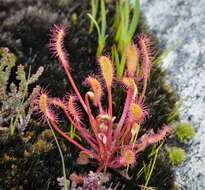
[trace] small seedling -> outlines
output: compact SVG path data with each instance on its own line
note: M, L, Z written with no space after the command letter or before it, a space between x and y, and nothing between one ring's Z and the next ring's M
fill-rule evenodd
M178 124L175 128L175 131L177 139L181 142L184 143L186 143L194 138L195 134L195 132L193 126L189 123L180 123L182 124Z
M168 152L168 156L172 164L172 165L177 166L181 165L186 159L186 153L184 149L177 147L173 147L169 149Z

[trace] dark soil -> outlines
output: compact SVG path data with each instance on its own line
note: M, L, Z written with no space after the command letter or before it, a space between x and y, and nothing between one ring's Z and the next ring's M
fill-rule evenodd
M29 68L30 64L34 71L41 65L45 66L45 71L39 82L42 86L47 87L53 96L62 97L68 91L69 86L62 69L49 52L49 31L53 24L64 23L68 24L68 34L65 40L65 47L69 54L70 63L74 79L82 92L85 90L81 84L86 76L97 71L96 53L97 41L97 35L94 31L93 35L88 34L89 21L86 14L90 8L88 0L81 1L81 0L54 1L44 0L23 0L13 1L1 0L0 9L0 46L9 47L12 52L18 57L18 64L24 64ZM57 185L56 178L62 176L62 169L60 157L58 151L52 138L44 139L45 143L41 146L49 146L49 142L54 146L48 149L40 147L34 148L41 138L41 134L46 128L32 123L23 136L19 135L15 137L8 137L3 138L3 134L0 134L0 152L0 189L6 190L29 189L57 189ZM150 117L142 127L147 128L160 129L162 125L166 123L171 113L175 108L177 99L174 91L165 83L166 73L158 66L154 66L151 72L145 103L149 106L150 112ZM156 168L151 181L150 186L168 190L172 187L174 176L169 164L167 164L167 161L163 156L158 159ZM80 167L75 163L78 153L77 149L60 138L59 139L64 148L64 154L66 162L67 175L73 172L83 173L96 168L94 164L86 167ZM124 189L135 190L140 187L136 185L145 183L142 177L136 181L134 177L131 181L126 180L113 171L112 180L114 184L119 184L120 190L124 184ZM113 7L110 6L108 29L109 36L107 47L104 53L109 54L109 44L112 44L112 32L109 27L113 17ZM139 165L130 173L135 176L142 167L140 160L145 159L150 149L140 156ZM142 18L136 34L135 42L138 34L142 32L150 33L145 24ZM123 93L116 100L116 105L122 105ZM156 51L161 52L158 42L153 36L155 43ZM26 143L23 139L27 137L32 136ZM64 5L56 2L68 2ZM77 23L74 19L75 14L77 15ZM119 112L119 107L117 107L116 113Z

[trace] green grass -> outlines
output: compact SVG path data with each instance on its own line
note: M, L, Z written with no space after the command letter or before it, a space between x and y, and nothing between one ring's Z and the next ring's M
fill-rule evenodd
M107 37L106 32L106 11L105 4L104 0L101 0L100 3L100 13L101 11L100 22L101 24L99 25L95 17L97 16L89 13L86 15L88 15L92 22L95 26L97 30L98 36L98 44L97 53L97 57L101 55L104 49L106 42ZM97 6L96 4L95 7Z
M116 11L115 16L114 25L113 25L116 30L115 40L117 45L116 44L117 48L116 48L120 58L119 64L117 66L116 64L117 72L117 76L118 78L122 76L125 68L126 54L126 49L132 42L133 37L137 28L137 26L139 22L140 11L140 7L139 0L135 0L134 4L133 11L131 12L131 8L130 1L117 1L116 4Z

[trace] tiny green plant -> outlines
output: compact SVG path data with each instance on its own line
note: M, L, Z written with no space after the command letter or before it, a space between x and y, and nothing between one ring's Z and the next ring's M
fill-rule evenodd
M92 15L88 13L87 15L88 15L92 22L95 26L97 30L98 36L98 42L97 57L101 55L104 49L107 37L106 32L106 11L105 4L104 0L100 0L100 15L101 13L100 20L101 24L99 25L96 19L97 9L98 5L98 1L92 2ZM92 30L92 29L93 28L89 29ZM91 26L92 28L92 25Z
M172 164L172 165L177 166L181 165L186 159L186 153L184 149L177 147L171 147L173 148L169 148L168 152L168 156Z
M41 115L43 119L49 122L50 126L62 136L81 150L80 154L85 160L86 154L88 158L87 161L90 159L96 160L98 164L98 171L106 170L108 168L117 169L126 168L129 166L134 166L136 163L136 157L150 145L158 142L164 139L171 130L171 127L166 125L156 133L152 130L140 134L138 133L144 121L149 114L143 100L145 95L151 61L151 55L149 51L148 37L141 35L141 38L139 42L142 53L144 53L142 71L142 89L138 89L135 76L138 60L138 56L135 45L130 46L130 50L127 53L127 71L119 81L126 92L126 96L122 113L120 118L118 120L113 114L112 97L113 85L115 78L113 65L109 57L105 56L100 56L98 59L101 75L99 76L88 76L85 81L85 84L91 89L85 94L84 99L79 91L71 75L71 70L66 51L63 45L65 34L66 36L66 26L55 26L52 31L51 49L58 58L72 87L75 94L66 95L63 100L57 98L53 98L44 90L41 91L34 101L37 110ZM58 108L62 110L73 126L74 126L81 137L86 143L80 142L72 138L65 132L61 128L57 113ZM104 96L107 98L107 106L102 104ZM88 117L88 124L83 116L83 112ZM92 110L93 106L97 109L97 112ZM91 102L93 105L91 108Z
M176 136L179 141L183 143L186 143L194 138L195 134L195 132L193 126L189 123L181 123L177 125L176 124L175 130Z

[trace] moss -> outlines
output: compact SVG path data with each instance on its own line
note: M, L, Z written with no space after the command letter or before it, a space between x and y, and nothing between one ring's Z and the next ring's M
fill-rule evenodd
M45 140L48 140L53 138L52 131L49 129L45 129L41 134L41 138Z
M20 136L18 135L14 137L8 136L7 140L0 143L0 170L4 172L0 172L0 189L9 190L13 188L16 189L20 189L20 187L24 189L50 189L57 187L57 177L62 176L62 167L60 157L57 149L49 149L50 146L54 147L52 143L52 139L48 138L41 140L46 136L42 128L30 128L29 131L35 131L34 135L31 136L26 144L24 140L28 134ZM66 163L67 166L71 165L72 169L72 162L73 162L71 158L70 149L67 149L67 152L64 152ZM74 151L72 155L76 156L75 155ZM68 175L68 171L66 170L66 171Z
M32 146L33 152L37 153L44 152L49 152L53 147L53 145L52 144L47 142L47 141L40 139Z
M96 36L92 36L88 34L87 29L89 23L86 14L86 10L88 10L90 1L87 0L82 3L79 1L61 1L67 3L67 5L63 6L57 1L41 0L43 1L33 0L29 1L25 0L21 0L17 3L13 0L8 2L3 0L0 6L0 9L4 10L4 14L0 14L0 23L1 21L0 32L4 34L0 36L0 43L2 46L9 47L11 51L15 53L18 58L18 63L24 63L29 70L29 65L31 65L32 70L36 70L40 65L44 65L45 69L43 77L39 83L43 86L48 86L54 95L61 96L67 91L68 83L63 71L55 59L51 55L48 49L50 28L55 24L64 22L68 27L69 34L66 38L65 46L69 51L70 57L70 61L72 64L73 72L79 73L74 77L80 84L88 73L93 72L93 67L96 63L95 50L97 40ZM72 24L76 17L78 20L78 24ZM51 84L50 81L54 81ZM15 13L15 20L14 18Z
M17 160L15 158L11 156L6 153L1 157L3 158L0 158L0 164L4 164L9 162Z
M175 130L176 136L179 141L183 143L186 143L194 138L195 134L195 132L193 126L189 123L181 123L177 125L176 124Z
M186 153L184 149L177 147L173 147L169 149L168 152L168 156L172 164L172 165L177 166L181 165L186 159Z

